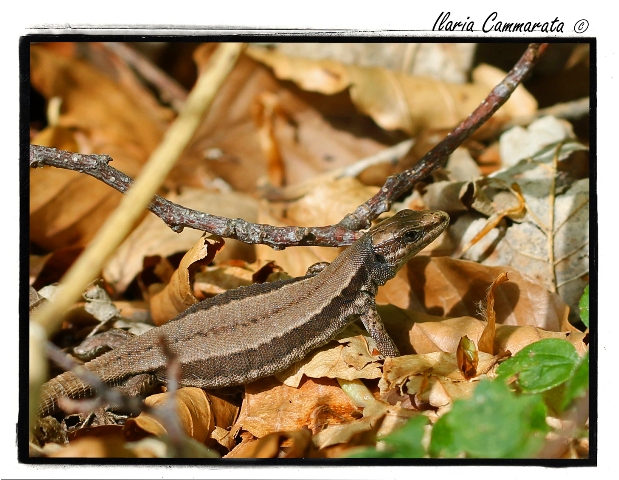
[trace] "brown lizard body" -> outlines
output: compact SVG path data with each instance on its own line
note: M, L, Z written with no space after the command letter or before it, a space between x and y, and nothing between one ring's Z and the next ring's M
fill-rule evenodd
M180 385L204 388L217 388L244 384L281 371L304 357L312 350L325 344L347 325L360 318L376 342L383 356L397 356L398 352L376 312L375 299L377 288L395 275L406 262L438 236L447 226L449 218L444 212L434 211L419 212L404 210L371 229L327 266L314 275L234 289L194 305L167 323L129 340L119 347L85 364L85 368L97 374L102 381L110 386L118 387L133 395L141 393L148 384L167 381L168 360L159 341L163 337L181 365ZM71 372L66 372L43 385L38 413L41 417L58 412L58 399L63 396L77 399L91 396L95 393L92 387Z

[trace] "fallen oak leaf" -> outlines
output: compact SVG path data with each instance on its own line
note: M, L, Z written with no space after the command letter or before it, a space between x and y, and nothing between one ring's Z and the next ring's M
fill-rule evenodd
M217 235L205 234L199 240L183 257L178 268L168 284L150 297L151 315L156 325L162 325L192 305L199 302L193 294L191 286L191 278L199 265L207 264L211 262L215 255L224 245L223 239ZM153 290L158 287L150 286Z
M326 425L332 426L354 420L357 410L335 380L329 379L304 379L297 389L280 383L272 376L246 385L245 398L239 417L232 429L239 427L257 437L260 438L272 433L284 431L293 431L308 427L313 434L319 433Z
M376 303L388 303L417 312L447 317L473 316L477 314L476 302L484 298L488 287L502 272L508 272L511 281L495 292L495 306L497 314L497 324L530 325L552 331L566 330L565 322L570 309L558 295L550 292L529 276L508 265L488 266L465 260L458 260L447 257L432 257L416 256L391 280L378 291Z
M284 371L278 373L274 376L286 385L297 388L304 376L311 378L327 378L347 380L380 378L382 373L378 357L373 356L368 348L368 344L374 344L373 340L363 334L360 328L353 325L347 328L336 337L339 346L333 341L314 352L304 359L294 364Z
M311 448L311 440L312 436L310 431L306 429L298 429L300 430L275 432L258 439L254 439L243 443L226 455L226 458L302 458L306 456L306 452Z
M474 376L467 378L459 367L456 353L434 352L430 353L410 355L386 359L383 376L379 382L379 389L383 398L394 390L413 396L413 405L420 410L435 409L439 415L449 408L454 399L466 397L471 394L480 378L487 376L494 376L493 370L498 361L498 357L482 352L478 352L478 364Z
M187 228L180 234L175 232L156 215L147 215L115 251L113 255L106 263L103 270L103 276L108 283L112 285L117 293L122 293L143 269L144 258L151 256L167 257L189 251L198 241L203 232ZM257 201L247 195L235 192L214 192L199 188L184 187L179 191L170 192L164 197L168 200L190 209L230 218L241 217L253 223L257 220ZM218 262L230 259L242 259L253 262L254 257L253 246L233 239L226 239L226 248L220 251L217 257Z
M177 417L186 435L202 443L206 441L209 435L215 428L215 418L208 395L204 390L194 387L186 387L177 390L172 397L169 393L163 393L151 395L145 399L145 405L152 407L161 405L171 400L175 400ZM158 436L162 436L168 433L156 416L142 412L137 417L128 419L124 427L124 433L128 439L136 439L148 434Z
M485 65L482 73L473 76L485 77L484 82L463 85L445 82L423 77L417 77L378 67L362 67L342 63L332 60L313 60L285 55L277 51L271 51L261 47L251 46L245 51L248 56L270 67L278 78L295 82L301 89L332 95L348 89L352 101L359 110L372 118L378 125L387 130L400 129L413 136L424 128L451 128L476 108L496 82L489 87L488 76L499 80L506 75L495 68ZM537 108L536 99L522 88L518 87L518 102L510 98L493 119L533 113Z

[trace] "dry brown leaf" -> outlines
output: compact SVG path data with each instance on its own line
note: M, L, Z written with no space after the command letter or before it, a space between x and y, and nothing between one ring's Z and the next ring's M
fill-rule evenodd
M223 238L206 233L183 257L178 268L168 284L150 298L151 315L156 325L162 325L198 301L193 294L191 284L191 278L199 265L210 263L216 254L224 245Z
M193 387L186 387L178 390L173 397L176 403L176 411L177 418L186 435L202 443L206 441L215 427L215 418L208 394L201 389ZM128 419L124 427L124 431L127 438L134 439L147 435L163 436L167 433L164 427L157 418L142 412L138 417ZM163 393L149 396L145 400L145 404L152 407L163 405L170 400L170 393Z
M381 394L388 388L393 388L397 386L402 385L411 377L416 375L427 376L433 375L439 377L443 377L455 381L468 381L459 369L455 353L437 352L430 353L397 357L390 357L385 360L383 378L379 384L381 390ZM480 375L487 373L496 363L497 357L487 354L483 352L479 352L477 374Z
M487 324L482 333L478 341L478 346L480 350L490 354L494 354L493 348L496 331L496 313L494 307L495 290L497 286L509 280L507 273L502 272L494 281L488 290L485 301L482 307L482 314L485 318Z
M476 343L486 325L479 320L472 317L459 317L447 319L435 317L433 322L428 319L422 323L415 323L409 333L410 342L416 353L421 354L440 351L451 353L455 353L461 338L465 335Z
M307 428L314 434L320 431L327 425L333 425L347 422L353 419L352 413L356 410L335 380L325 379L305 379L297 389L281 384L271 377L246 385L246 400L243 405L237 424L256 437L260 438L271 433L286 431L291 431Z
M582 332L573 330L557 332L549 331L528 326L521 327L505 325L498 325L495 343L495 351L500 352L511 352L512 355L531 343L547 338L554 338L567 340L573 345L580 356L583 356L588 350L588 344L585 344L586 334Z
M368 341L373 342L370 338L362 335L348 336L361 330L354 326L346 329L342 334L338 335L338 341L341 345L336 345L332 342L313 352L307 357L291 366L285 370L276 374L276 378L284 384L295 388L299 386L304 375L310 378L337 378L347 380L380 378L382 374L381 367L378 362L378 358L373 356L368 349Z
M501 272L508 272L510 280L498 289L495 301L495 309L497 313L497 323L509 325L531 325L550 331L559 331L564 329L569 308L557 295L549 292L529 277L509 266L490 267L467 261L441 257L432 258L417 256L412 259L394 278L378 291L377 302L390 303L399 307L445 317L472 316L477 315L477 303L485 297L487 288Z
M458 83L463 83L469 75L470 66L474 58L476 43L385 43L381 42L351 43L295 43L278 43L268 46L292 57L301 57L309 59L324 59L328 58L346 64L352 64L360 66L377 66L413 74L428 76Z
M587 147L576 140L569 124L551 117L543 117L529 126L528 130L514 128L501 137L501 144L513 142L515 150L509 154L513 161L521 160L510 167L494 173L492 179L478 182L469 199L474 209L489 217L486 222L471 215L461 216L449 231L455 241L470 244L472 237L479 238L505 214L515 221L489 231L487 235L464 254L464 258L490 265L510 265L536 279L549 291L558 293L574 312L578 311L578 302L589 279L589 216L590 180L586 178L588 165ZM533 145L532 150L528 149L529 144Z
M118 428L115 434L103 436L85 436L77 439L71 442L66 446L57 450L49 455L51 458L70 458L74 457L79 458L136 458L135 453L126 448L126 441Z
M339 444L346 444L350 446L358 444L357 442L353 442L353 437L370 433L375 438L384 420L384 413L382 414L369 416L346 423L337 425L332 425L318 433L313 438L314 445L318 448L322 449Z
M279 117L283 120L289 120L286 115L276 95L269 92L265 92L257 97L254 110L253 109L254 120L258 129L258 136L267 165L268 179L270 184L276 187L280 187L284 185L285 169L284 163L275 133L275 120Z
M203 232L187 228L179 234L173 231L159 218L154 215L148 215L123 242L106 264L103 271L103 276L115 289L119 293L123 292L143 268L144 257L155 256L167 257L179 253L187 252L199 239ZM171 193L165 196L171 201L191 209L230 218L241 218L254 223L257 219L257 201L244 194L233 192L224 193L208 191L202 188L184 188L178 193ZM226 239L226 248L218 253L217 262L232 259L241 259L252 262L255 258L254 247L233 239Z
M428 417L434 421L449 409L454 400L470 397L475 389L477 381L455 381L441 377L433 376L428 377L418 376L413 376L405 385L404 390L408 395L412 395L416 406L421 410L425 410L430 407L436 411L436 415L433 415L428 412Z
M431 317L426 317L423 322L415 323L408 334L412 345L416 353L421 354L436 352L455 353L461 337L466 336L477 344L486 326L486 322L470 317L461 317L448 319L436 318L432 322ZM523 326L497 325L493 346L493 350L499 354L503 354L509 351L513 355L526 346L543 338L557 338L569 340L575 347L579 354L583 355L587 348L584 342L585 334L574 330L555 332L545 330L528 325Z
M267 163L259 141L259 129L251 113L263 94L268 93L277 104L280 113L273 120L273 130L270 136L283 160L284 184L293 185L304 181L318 173L346 165L379 152L391 143L392 139L376 140L385 137L380 128L356 112L349 99L344 96L340 100L299 91L296 87L277 80L268 68L243 55L220 90L210 110L196 133L193 141L171 173L170 179L174 184L202 186L217 178L222 179L237 191L253 193L259 180L267 176ZM204 44L196 50L195 55L199 68L207 62L214 44Z
M259 439L255 439L241 444L229 453L225 458L300 458L305 457L307 452L311 446L311 433L307 428L294 431L285 431L272 433Z
M573 127L570 122L550 116L546 116L534 121L525 128L518 126L511 128L502 135L500 141L500 152L503 165L508 166L514 165L520 160L528 158L533 156L548 145L569 138L575 138Z
M287 221L294 225L305 226L329 225L338 223L344 216L352 211L358 206L378 192L377 188L364 185L354 178L342 178L318 185L302 198L290 204L287 209Z
M415 406L420 409L425 409L428 405L439 411L439 415L449 407L454 399L467 397L471 394L480 375L492 374L492 370L497 362L497 357L482 352L478 352L478 362L475 378L467 379L458 366L458 361L455 353L435 352L419 355L411 355L386 359L384 367L384 373L379 385L382 396L386 396L390 390L400 390L414 396Z
M251 285L253 283L253 276L255 272L246 266L226 265L206 267L201 271L196 273L193 284L193 288L194 296L199 299L208 298L224 292L228 290L237 288L243 286Z
M109 154L114 160L114 167L135 178L150 153L159 143L170 119L170 111L160 107L153 107L156 103L151 94L135 95L135 87L128 88L128 82L119 83L85 61L60 55L41 45L33 45L31 49L30 78L33 87L48 100L58 96L61 100L61 110L54 128L70 129L73 133L73 139L43 132L31 142L53 147L79 146L79 152ZM30 237L33 242L43 248L51 250L72 245L84 245L94 234L120 200L121 194L91 177L72 171L45 168L31 171Z
M29 260L29 285L33 286L37 290L47 285L59 282L70 266L81 253L84 249L81 247L74 247L62 248L62 247L44 256L30 255Z
M377 437L385 436L400 428L413 416L418 413L413 410L397 405L391 405L383 401L375 400L371 405L364 408L363 418L337 425L331 425L313 436L313 444L322 451L335 445L344 444L349 448L360 445L375 445Z
M257 261L250 264L242 261L238 261L230 260L215 266L202 267L201 271L197 272L194 277L193 286L193 290L195 297L201 300L215 296L229 290L257 283L273 282L273 281L290 279L291 277L282 271L278 265L271 261Z
M482 83L462 85L443 82L428 78L411 76L382 68L347 65L331 60L312 60L287 56L277 52L253 46L246 51L249 56L271 67L278 78L293 81L305 90L331 95L341 92L347 89L353 102L360 111L372 117L377 124L387 130L402 130L410 135L414 135L424 128L450 128L456 125L474 110L498 81L488 88L488 77L503 79L506 74L488 66L478 76L484 79ZM522 88L518 87L521 91L519 101L510 99L495 115L495 120L502 116L509 118L513 116L532 113L538 108L535 99Z

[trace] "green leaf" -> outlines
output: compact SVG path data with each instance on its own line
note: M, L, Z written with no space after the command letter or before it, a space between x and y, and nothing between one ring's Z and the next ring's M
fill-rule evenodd
M524 393L540 393L551 389L565 382L570 378L579 362L579 358L574 346L566 340L550 338L541 340L525 347L514 356L501 364L497 370L498 377L504 381L517 374L517 384Z
M385 450L379 450L375 448L368 448L349 455L349 458L423 458L425 455L425 450L422 444L422 440L424 435L424 429L428 422L427 417L420 415L411 419L401 428L388 435L380 438L386 445Z
M582 296L579 303L580 316L583 323L589 329L589 284L585 288Z
M517 396L503 382L483 380L475 390L472 397L468 399L455 401L451 411L443 415L434 426L429 450L431 455L437 457L455 457L464 453L467 457L482 458L517 458L526 457L536 453L543 443L544 434L548 429L545 419L546 415L546 408L540 396L535 395Z
M587 352L578 365L569 381L567 382L562 404L561 406L564 410L575 398L584 396L589 387L589 352Z
M420 415L408 421L404 427L382 438L389 448L399 453L403 456L409 458L423 458L425 451L422 444L422 440L424 435L424 428L428 423L427 417Z

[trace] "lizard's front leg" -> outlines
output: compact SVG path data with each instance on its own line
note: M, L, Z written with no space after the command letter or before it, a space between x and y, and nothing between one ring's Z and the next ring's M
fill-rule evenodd
M383 323L376 309L376 305L374 300L370 298L367 310L361 316L361 320L365 328L377 344L377 346L381 354L386 357L396 357L400 355L399 351L395 344L387 332Z

